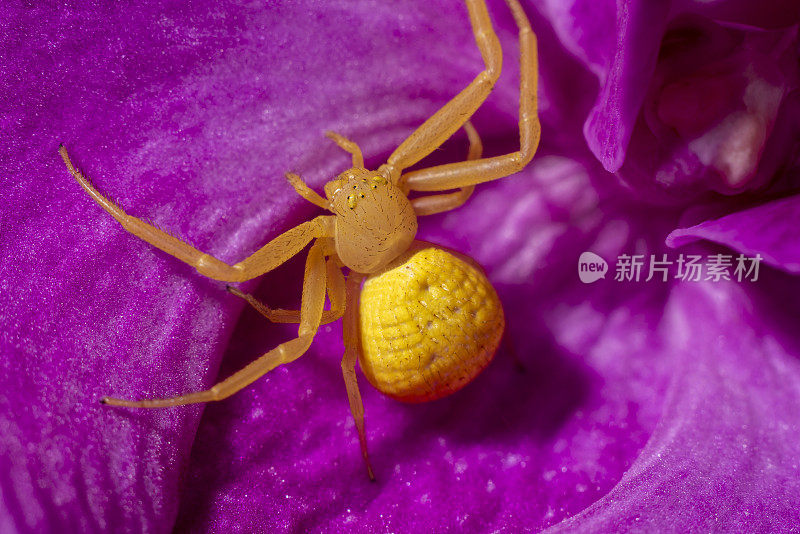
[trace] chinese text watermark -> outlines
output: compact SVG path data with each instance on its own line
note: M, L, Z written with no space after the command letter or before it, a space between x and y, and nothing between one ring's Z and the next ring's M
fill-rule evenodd
M715 281L729 280L756 282L759 276L759 267L763 257L759 254L751 258L742 254L686 255L681 253L675 258L670 259L667 254L635 255L623 254L617 257L614 272L614 282L646 282L657 281L666 282L671 279L675 279L686 282ZM608 264L602 257L591 252L583 252L579 258L578 271L581 282L591 283L605 277L608 270Z

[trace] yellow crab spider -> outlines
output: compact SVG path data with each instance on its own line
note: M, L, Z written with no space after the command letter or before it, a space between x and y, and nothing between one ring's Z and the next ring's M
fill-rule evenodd
M281 364L295 360L307 351L321 323L343 318L345 352L341 365L351 410L354 417L368 474L373 479L364 427L364 412L355 372L356 360L370 383L390 397L416 403L446 396L470 382L490 361L501 339L505 320L499 299L479 266L466 256L415 239L418 216L444 212L462 206L477 184L518 173L533 158L541 135L537 111L537 56L535 36L518 0L506 0L518 27L520 52L519 152L483 159L480 138L468 120L490 93L501 71L502 53L483 0L466 0L474 36L486 68L464 89L412 133L377 170L365 169L361 149L353 142L330 131L327 136L352 156L352 167L324 185L324 198L306 185L298 175L286 174L290 183L300 196L329 212L284 232L236 265L227 264L128 214L104 196L73 166L63 145L58 149L67 167L87 193L129 232L195 268L202 275L225 282L243 282L273 270L313 242L307 256L300 310L272 310L233 287L228 290L247 300L271 321L300 323L297 337L281 344L225 380L206 390L171 398L134 401L107 397L101 400L110 405L143 408L167 407L225 399ZM464 126L471 143L467 160L403 173ZM409 191L435 192L457 190L408 199ZM332 307L323 310L326 292ZM348 268L346 279L341 269Z

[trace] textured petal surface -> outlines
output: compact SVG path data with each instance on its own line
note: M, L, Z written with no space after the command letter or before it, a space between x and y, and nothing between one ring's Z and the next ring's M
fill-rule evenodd
M515 177L482 186L461 210L424 219L419 236L470 254L484 265L505 307L509 342L475 383L447 399L411 407L383 397L361 380L377 483L366 480L341 377L341 327L323 327L308 354L224 401L205 406L136 412L99 406L103 394L134 398L174 395L207 387L293 335L293 327L270 324L214 282L130 235L88 198L66 171L56 152L60 141L99 189L134 214L229 262L237 261L276 235L317 213L281 177L287 169L301 173L315 189L346 167L349 158L321 135L330 128L359 141L370 167L381 163L409 132L467 84L482 68L463 4L452 2L301 2L267 6L200 2L189 9L163 2L132 6L2 7L0 125L0 325L0 532L463 531L787 530L796 525L798 400L797 273L794 197L748 208L723 203L712 219L682 231L685 205L664 208L641 202L648 183L625 178L634 195L611 174L638 141L637 127L666 27L677 13L687 10L712 21L750 22L776 33L750 43L762 56L740 65L769 65L774 58L796 58L791 3L772 3L750 19L744 1L674 3L670 13L652 3L619 2L610 10L591 2L537 2L525 4L540 44L542 147L533 164ZM623 253L663 254L675 246L700 238L766 257L761 281L747 284L580 283L574 266L587 249L609 260ZM489 2L505 54L503 77L474 122L491 156L518 149L516 28L503 2ZM298 306L303 255L245 287L273 306ZM791 171L793 123L771 125L783 142L758 154L771 170ZM785 109L792 101L792 80L778 69L768 101ZM452 161L465 157L465 138L460 132L429 160Z
M674 289L666 306L661 331L668 343L660 357L671 358L674 371L658 424L641 452L614 489L583 512L553 528L551 532L690 531L772 532L796 530L800 515L794 503L800 493L796 459L800 447L794 437L800 423L796 410L800 399L800 365L796 329L785 317L797 315L796 303L786 304L774 292L790 292L793 296L800 287L797 280L772 272L757 290L748 291L729 283L681 284Z

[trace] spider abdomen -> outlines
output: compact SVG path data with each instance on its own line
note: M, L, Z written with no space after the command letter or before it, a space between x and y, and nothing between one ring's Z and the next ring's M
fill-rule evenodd
M421 402L441 398L462 388L487 366L498 347L504 328L504 315L498 296L486 277L480 270L444 250L432 247L406 253L381 272L367 278L362 289L360 306L362 349L360 363L362 371L373 386L390 397L407 402Z

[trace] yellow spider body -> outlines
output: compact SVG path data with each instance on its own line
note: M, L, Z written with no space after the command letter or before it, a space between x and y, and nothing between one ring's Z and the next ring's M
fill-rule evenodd
M382 271L367 278L362 289L360 307L362 349L360 360L361 370L375 388L399 401L420 402L437 399L453 393L470 382L491 360L499 344L504 328L504 314L496 292L483 273L476 267L439 248L430 247L404 254Z

